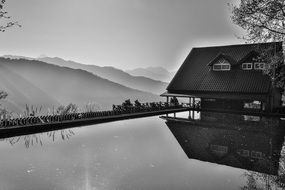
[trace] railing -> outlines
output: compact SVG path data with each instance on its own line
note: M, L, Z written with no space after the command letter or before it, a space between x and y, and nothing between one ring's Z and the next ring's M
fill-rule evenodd
M147 103L139 105L133 105L125 106L117 105L113 105L113 110L105 111L88 112L78 113L73 113L61 115L55 115L35 116L22 118L8 119L4 119L0 121L0 128L7 128L11 127L20 126L37 125L44 124L57 123L71 121L77 121L87 119L94 119L102 117L115 116L126 114L138 113L158 111L170 109L181 108L183 107L183 104L171 104L159 102L160 103L154 102L150 103Z
M197 102L193 103L195 104L191 103L193 104L186 103L182 103L180 104L184 107L187 107L196 109L200 109L201 107L201 102L199 101Z

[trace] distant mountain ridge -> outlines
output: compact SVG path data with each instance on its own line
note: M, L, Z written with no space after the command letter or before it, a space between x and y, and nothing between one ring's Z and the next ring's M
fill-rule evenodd
M3 57L13 59L18 59L37 60L56 65L63 67L67 67L75 69L80 69L88 71L96 75L101 77L123 85L131 88L152 93L160 95L161 93L165 91L166 87L168 86L168 82L162 82L165 81L170 81L174 75L174 74L161 67L156 67L140 68L132 70L128 70L124 71L110 66L105 66L103 67L95 65L87 65L72 61L63 59L58 57L46 57L43 55L37 58L33 58L24 56L6 55L1 56Z
M170 72L164 68L162 67L149 67L145 68L138 68L131 70L124 71L134 76L143 76L152 79L157 80L164 81L169 83L172 79L175 73L176 72Z
M4 56L0 56L4 58L15 59L24 59L29 60L33 60L36 58L33 58L25 56L10 55L2 55Z
M166 88L168 85L168 83L157 80L155 80L142 76L132 76L132 75L121 70L113 67L105 66L107 67L102 67L94 65L87 65L79 63L72 61L67 61L63 59L56 57L53 58L49 57L45 57L37 59L41 61L48 63L53 64L64 67L69 67L75 69L80 69L88 71L96 75L131 88L156 94L158 95L164 92Z
M1 104L12 111L23 111L25 104L37 106L43 106L51 108L60 105L66 105L70 103L74 103L80 106L83 106L90 102L96 103L102 110L111 109L113 104L119 104L129 98L133 101L137 99L142 102L159 101L160 97L153 94L129 88L122 85L100 77L93 74L85 70L62 67L36 60L0 58L0 90L8 91L8 96L5 100L1 100Z

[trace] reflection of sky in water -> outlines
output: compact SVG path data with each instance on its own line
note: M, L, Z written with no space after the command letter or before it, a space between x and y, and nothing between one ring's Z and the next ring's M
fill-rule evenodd
M6 141L0 141L0 190L21 190L26 189L30 190L49 189L84 190L95 189L218 189L240 189L244 182L242 175L244 170L234 168L196 160L188 159L180 146L166 125L164 120L157 117L128 120L72 129L75 134L65 141L60 138L60 134L56 137L54 142L48 135L41 135L43 146L39 144L25 148L25 144L21 140L12 146Z

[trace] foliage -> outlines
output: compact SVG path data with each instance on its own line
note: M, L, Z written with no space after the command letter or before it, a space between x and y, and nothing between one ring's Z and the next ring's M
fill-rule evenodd
M0 30L1 32L5 32L7 28L14 27L12 26L17 26L21 27L21 25L17 22L13 21L9 21L8 20L12 17L8 16L8 12L4 10L4 5L6 2L6 0L1 0L0 3L0 19L6 19L7 21L4 25L2 25L0 26Z
M0 108L0 119L9 119L13 118L13 113L8 111L9 110L3 109L5 108Z
M5 141L9 142L12 146L18 143L19 143L23 142L26 148L30 148L30 147L35 145L38 144L41 146L43 146L43 138L44 140L48 139L43 136L45 135L49 138L54 142L56 141L56 139L68 140L70 138L76 134L70 129L63 129L65 130L50 131L45 133L41 133L29 135L21 136L17 136L4 139Z
M276 48L271 46L266 49L264 49L261 51L260 59L262 59L258 62L264 62L269 63L263 72L269 76L271 78L273 85L284 90L285 90L285 73L284 56L282 51L277 49L278 50L274 49Z
M97 104L93 102L89 102L89 103L85 105L85 110L84 108L83 112L94 112L99 110L100 108Z
M234 23L242 28L247 31L247 35L243 37L246 41L251 42L267 42L280 41L284 42L285 38L285 4L284 0L241 0L239 6L231 5L232 9L232 14L231 18ZM265 74L268 74L271 78L275 86L280 88L285 89L285 69L283 64L284 60L283 53L279 51L272 56L272 49L270 50L265 50L262 58L267 61L269 65L265 70Z
M284 149L285 144L283 143L281 152L280 153L279 163L278 174L277 176L268 174L255 172L253 171L249 171L245 172L243 176L246 180L246 184L240 189L245 190L261 190L265 189L270 190L279 190L284 189L285 185L285 147Z
M128 99L126 100L122 103L123 108L124 107L131 107L132 105L131 101L129 100L131 99Z
M0 91L0 99L5 99L8 95L6 92L2 91Z
M257 183L256 181L257 181L254 175L256 173L251 172L253 173L246 173L243 175L247 178L246 185L240 188L243 190L256 190L260 189L260 190L262 189L257 187Z
M136 102L134 102L136 107L141 107L141 103L137 100L134 101Z
M246 39L250 41L257 42L264 41L262 42L275 41L284 41L285 31L284 18L285 20L285 5L284 0L241 0L239 6L232 6L232 14L233 14L231 18L233 22L244 29L248 32L246 38Z
M33 105L29 107L26 103L24 114L23 112L23 116L25 117L34 116L36 116L40 115L40 112L42 111L42 107L41 105L39 109L37 106L35 108Z
M70 103L69 105L65 106L59 106L56 110L56 114L61 115L69 114L72 113L76 113L78 112L78 108L77 105Z
M3 108L0 108L0 119L8 119L12 118L12 112L7 112L9 111ZM3 99L4 99L9 95L4 91L0 91L0 100Z
M175 105L179 105L178 99L175 97L174 97L170 99L170 103Z
M7 0L0 0L0 19L4 19L8 20L12 17L8 16L8 12L4 10L4 5L6 1ZM4 24L5 25L0 25L0 30L1 32L5 32L6 29L13 26L17 25L17 26L21 27L22 26L18 24L18 22L9 21ZM0 115L1 119L11 118L12 117L12 113L7 111L6 109L1 108L0 111ZM4 99L9 95L6 92L2 91L0 91L0 100L3 99Z
M241 190L261 190L265 189L270 190L280 190L284 188L284 184L279 182L280 177L272 175L261 173L250 171L243 173L243 178L244 176L246 180L246 184L242 187L241 186Z

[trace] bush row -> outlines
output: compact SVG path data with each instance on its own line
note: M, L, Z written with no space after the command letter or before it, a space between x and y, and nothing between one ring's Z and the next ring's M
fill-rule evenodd
M0 127L5 128L16 126L22 126L40 124L69 121L81 119L86 119L110 116L117 115L132 113L136 113L154 111L162 110L166 109L171 108L181 107L181 105L169 105L167 104L163 106L157 106L149 107L151 106L138 107L132 106L134 107L122 108L122 109L118 106L114 109L110 111L87 112L83 113L73 113L61 115L34 116L22 118L10 119L5 119L0 121Z

